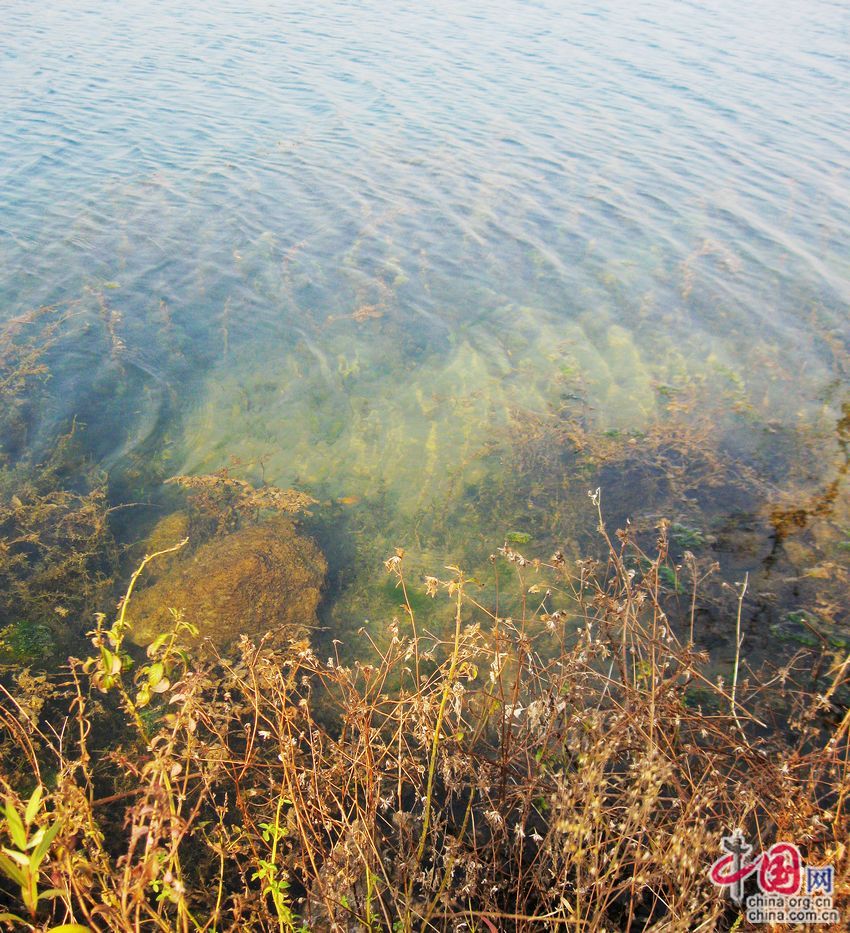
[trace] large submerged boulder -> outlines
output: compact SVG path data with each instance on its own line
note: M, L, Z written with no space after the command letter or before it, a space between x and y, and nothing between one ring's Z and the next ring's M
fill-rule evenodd
M269 632L279 641L301 637L316 621L316 612L327 568L326 561L317 546L309 539L299 534L292 523L285 519L275 519L207 541L188 555L172 560L163 572L156 574L152 583L133 595L128 612L132 640L143 647L174 626L170 609L183 610L185 619L199 628L198 641L208 640L217 646L224 646L242 635L259 636Z

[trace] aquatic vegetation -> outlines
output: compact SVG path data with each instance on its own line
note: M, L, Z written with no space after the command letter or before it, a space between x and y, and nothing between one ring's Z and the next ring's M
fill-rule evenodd
M37 661L49 653L51 641L62 641L70 625L95 610L108 591L114 566L115 547L109 526L105 476L87 459L77 423L54 433L49 445L33 437L39 402L45 404L50 376L50 353L65 336L65 330L75 311L44 308L13 320L0 328L0 551L0 626L3 630L3 649L9 661Z
M716 240L705 238L700 246L691 252L681 264L682 283L681 288L682 297L686 299L691 296L698 274L698 269L705 257L714 257L724 275L731 278L740 275L742 268L742 263L739 257L726 245Z
M706 537L700 529L689 527L680 523L671 523L669 531L671 540L678 546L683 549L699 549L705 547L707 542Z
M27 441L27 429L33 409L39 398L38 386L49 377L49 370L43 358L64 321L52 308L40 308L3 324L0 330L0 464L7 462L20 454Z
M232 476L230 470L225 467L214 474L202 476L192 475L175 476L167 480L165 484L173 484L193 491L189 499L194 521L205 520L213 523L215 533L220 534L238 527L245 519L256 521L261 515L271 513L291 515L301 513L309 513L309 507L318 502L306 493L293 489L283 489L269 485L255 487L248 482Z
M411 360L405 353L407 334L397 331L370 342L328 332L313 340L305 333L296 348L283 347L273 371L256 368L257 349L248 347L210 377L198 407L186 418L184 472L199 473L222 466L227 456L235 455L247 463L265 456L265 474L270 482L285 484L298 481L310 488L325 487L330 495L373 495L379 480L394 494L399 514L408 517L418 509L441 505L450 492L450 475L462 469L470 479L482 474L482 462L492 450L493 442L519 411L543 412L562 384L554 376L564 365L565 354L575 354L581 373L596 373L594 387L607 394L612 383L622 386L610 407L599 397L600 418L628 417L641 425L655 404L650 379L624 329L612 326L602 333L599 352L583 327L554 322L540 309L508 305L462 323L444 348ZM643 398L632 402L636 390Z
M55 646L55 638L53 633L45 624L26 619L19 619L0 628L0 664L13 666L17 669L18 665L43 661L50 656Z
M695 378L660 396L657 415L637 429L600 431L587 415L568 401L536 416L525 413L515 419L511 432L507 499L513 498L520 489L533 489L536 506L528 516L538 528L550 527L572 540L586 540L588 522L582 511L587 488L605 488L609 511L618 523L632 522L651 529L661 515L669 515L673 521L672 541L684 549L697 549L706 536L696 529L733 510L738 502L749 509L766 498L769 489L751 459L735 449L728 410L724 406L724 398Z
M765 387L758 372L776 358L775 350L755 344L759 365L741 376L718 347L698 356L671 331L649 332L638 323L628 328L610 307L554 316L549 308L482 293L481 306L454 312L450 331L433 330L426 315L416 327L403 326L395 314L361 324L349 319L354 298L321 330L305 315L292 338L278 342L273 366L260 365L270 348L245 342L207 376L185 418L175 457L183 474L207 474L227 464L232 455L253 466L245 478L305 489L321 500L355 500L348 526L358 555L343 576L369 576L375 563L373 540L387 548L402 544L421 554L449 553L477 569L488 554L483 540L494 526L514 530L534 525L542 547L585 535L588 527L581 513L587 487L604 486L618 521L638 506L652 523L661 514L711 537L714 517L767 498L766 465L779 472L791 453L776 457L770 434L783 417L801 417L784 411L791 398L791 372L771 371L772 387ZM368 608L360 602L343 606L337 619L368 616ZM357 335L360 327L377 328L369 340ZM378 529L368 516L380 511L384 521ZM765 437L762 451L751 449Z
M36 488L20 488L11 501L0 503L0 580L3 586L0 601L0 616L7 617L9 612L36 611L42 620L66 615L94 602L109 581L111 537L106 520L107 510L103 488L97 487L84 493L61 490L42 493Z
M731 927L737 914L705 874L728 827L739 825L766 844L778 837L798 840L812 863L835 865L836 879L846 878L850 750L847 693L850 658L829 668L800 653L760 675L745 665L732 702L723 680L706 675L706 657L687 640L688 611L659 584L666 544L663 526L655 559L624 530L613 542L601 527L610 549L604 561L533 560L506 545L493 564L516 589L517 611L507 618L482 602L480 585L457 568L425 579L421 589L449 622L445 635L423 633L414 603L402 595L405 613L388 624L386 647L351 665L337 650L325 661L304 640L277 646L243 638L231 656L194 655L180 621L160 631L135 674L117 662L137 594L131 584L115 625L94 632L96 652L88 661L71 661L71 698L56 690L33 720L10 693L2 693L0 716L9 731L3 761L27 759L36 774L48 769L57 776L42 798L54 842L43 859L59 895L42 919L119 930L147 924L163 929L235 928L451 930L462 924L506 925L527 931L555 921L590 928L647 929L673 922L687 929ZM114 714L92 698L91 687L116 696L128 729L112 752L95 757L89 742ZM419 586L407 577L404 553L395 553L384 564L402 594ZM73 730L58 744L45 724L67 703ZM9 805L22 814L28 801L8 783Z

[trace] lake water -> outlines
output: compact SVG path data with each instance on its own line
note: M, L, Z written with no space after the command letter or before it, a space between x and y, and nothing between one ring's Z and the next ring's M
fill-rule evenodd
M650 2L316 3L80 2L28 3L6 0L0 41L0 317L48 303L75 302L78 330L54 367L53 400L39 426L45 437L75 414L87 424L91 449L126 496L155 496L156 482L177 472L210 472L238 457L242 476L306 489L322 502L315 526L342 583L397 543L437 561L481 558L510 530L534 533L541 548L594 527L585 487L600 478L587 470L567 489L556 477L576 467L568 455L540 456L540 436L564 443L557 425L578 422L586 435L640 445L669 414L671 397L690 391L701 413L712 400L724 425L715 438L731 462L755 462L755 450L782 450L789 456L768 484L784 495L784 471L807 480L812 496L842 468L841 418L850 332L850 6L842 2ZM732 493L715 495L703 532L741 513ZM673 497L663 511L696 522L699 508ZM748 570L769 551L756 544L730 563ZM822 458L792 452L803 433L814 438ZM635 503L619 511L641 512L643 491L629 480ZM535 455L527 454L528 425L536 425Z

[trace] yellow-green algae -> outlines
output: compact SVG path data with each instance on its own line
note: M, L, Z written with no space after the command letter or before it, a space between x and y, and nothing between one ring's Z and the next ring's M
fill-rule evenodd
M518 411L546 412L566 386L574 384L595 404L605 427L641 427L656 410L653 376L628 330L618 326L608 327L593 341L578 323L561 326L554 332L544 325L544 316L531 307L503 309L497 317L512 319L507 338L495 320L458 333L439 354L430 354L420 361L389 353L386 340L347 339L325 333L320 344L306 336L269 368L256 366L256 353L250 348L218 369L207 382L198 405L187 415L183 447L187 452L181 472L196 473L215 469L232 456L252 463L262 458L265 480L279 484L297 483L307 490L324 489L334 496L391 494L398 513L410 515L447 495L451 475L461 467L471 478L482 473L482 458ZM380 328L382 321L368 321L366 325Z

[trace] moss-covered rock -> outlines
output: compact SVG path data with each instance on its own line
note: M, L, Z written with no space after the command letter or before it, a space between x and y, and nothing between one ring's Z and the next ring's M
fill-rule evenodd
M128 614L132 626L131 635L136 644L145 645L174 624L170 609L184 610L185 619L199 628L199 641L208 640L217 646L227 645L241 635L258 636L270 631L280 640L301 636L316 620L316 611L327 568L323 555L311 540L298 534L293 524L285 519L276 519L260 525L248 527L225 536L211 539L189 555L175 561L149 585L134 594Z
M174 546L189 535L189 517L186 511L176 511L164 517L157 522L144 542L144 554L152 554Z
M180 510L169 514L160 519L153 527L147 537L135 544L129 552L129 558L133 568L137 567L145 556L168 550L190 536L190 526L188 512ZM183 550L160 555L146 567L142 585L148 586L160 579L172 569L178 561L185 560L190 550L185 548Z

